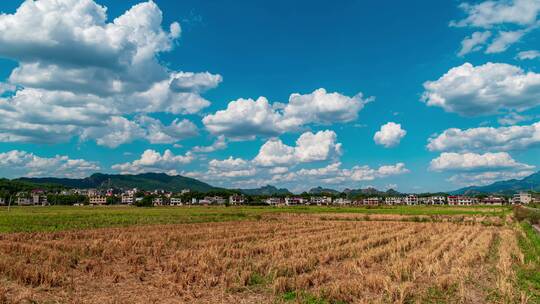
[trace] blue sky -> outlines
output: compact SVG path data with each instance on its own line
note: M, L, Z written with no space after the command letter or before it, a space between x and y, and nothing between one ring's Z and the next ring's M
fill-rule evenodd
M412 192L450 190L472 184L483 184L510 178L521 178L539 169L540 62L538 20L540 5L536 0L492 1L401 1L390 6L366 1L232 1L124 1L40 0L0 3L0 70L2 98L0 104L0 175L6 177L29 176L85 176L97 171L116 173L163 172L190 176L221 186L245 188L271 184L299 191L318 185L340 189L372 186Z

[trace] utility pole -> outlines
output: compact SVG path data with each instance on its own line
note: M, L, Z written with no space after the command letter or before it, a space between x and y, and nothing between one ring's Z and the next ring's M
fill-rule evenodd
M7 211L9 212L10 211L10 207L12 199L12 195L10 194L9 202L8 203L8 207Z

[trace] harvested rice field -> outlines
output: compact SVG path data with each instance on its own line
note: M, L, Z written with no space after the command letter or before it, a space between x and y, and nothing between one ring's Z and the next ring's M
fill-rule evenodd
M0 303L524 303L534 303L517 285L516 267L525 262L518 243L519 232L516 225L508 224L487 225L483 222L423 221L403 220L397 216L365 218L361 215L281 214L275 213L253 220L142 226L51 232L13 233L0 234Z

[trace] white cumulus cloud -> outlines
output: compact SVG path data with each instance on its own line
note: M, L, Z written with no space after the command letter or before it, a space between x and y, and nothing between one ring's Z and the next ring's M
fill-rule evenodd
M495 114L501 111L523 111L540 105L540 74L524 71L520 68L512 65L500 63L487 63L476 67L469 63L451 69L437 80L425 82L422 99L427 105L440 107L449 112L457 113L463 116L473 116Z
M521 40L524 35L537 28L538 18L538 14L540 11L540 3L536 0L488 0L478 2L474 4L462 3L459 7L465 12L466 16L464 19L450 22L450 26L459 27L465 27L475 29L489 29L497 32L496 37L491 41L486 49L485 53L498 53L506 51L511 45ZM463 40L462 45L462 49L458 54L462 56L468 53L482 49L483 45L488 44L489 36L480 36L479 32L474 32L471 37ZM518 29L511 31L506 30L509 26Z
M147 149L142 154L139 159L129 162L113 165L112 169L124 174L135 174L147 172L163 172L171 175L175 175L182 171L183 166L193 161L196 158L189 152L184 155L176 155L168 149L162 154L157 151L151 149Z
M401 128L401 124L398 124L393 122L389 122L381 126L380 130L375 133L374 138L375 144L382 145L388 148L398 146L401 140L407 133L404 129Z
M7 81L12 93L0 98L0 140L8 142L18 141L58 143L78 136L82 139L92 139L111 148L111 136L99 138L88 135L105 133L88 128L107 128L112 124L118 125L128 115L158 112L169 112L175 114L194 114L210 104L199 94L217 86L222 80L218 74L173 71L158 61L158 54L171 50L181 33L181 26L175 22L169 26L170 33L162 28L163 14L155 2L149 1L135 5L109 23L106 8L91 0L39 0L23 2L14 13L0 15L0 56L16 60L19 64L10 74ZM171 141L162 137L151 142ZM173 125L168 131L177 135ZM144 135L151 131L130 133Z
M507 169L530 170L535 167L515 161L508 153L504 152L478 154L476 153L461 153L445 152L438 157L432 160L430 164L430 169L434 171L483 171Z
M230 102L225 110L220 110L203 118L203 122L208 131L214 134L219 134L238 139L252 139L257 136L275 136L288 131L297 130L305 125L314 124L324 125L341 122L349 122L357 119L358 113L368 101L374 98L364 98L361 93L351 97L336 93L330 93L321 88L311 93L302 95L297 93L290 95L289 102L285 104L277 103L272 104L263 96L255 100L251 99L240 99Z
M337 136L334 131L327 130L315 133L309 132L305 132L298 138L294 147L286 145L279 139L271 139L261 146L258 154L253 161L257 164L263 166L292 165L298 163L313 162L326 160L335 155L341 155L341 144L336 142Z
M57 155L53 157L41 157L29 152L17 150L0 153L0 168L5 176L20 177L20 176L35 177L61 177L78 178L85 177L101 169L97 162L93 162L82 159L72 159L64 155Z
M496 151L519 150L531 148L540 144L540 121L531 125L502 127L497 128L489 127L484 127L465 129L451 128L434 137L430 138L427 147L431 151Z

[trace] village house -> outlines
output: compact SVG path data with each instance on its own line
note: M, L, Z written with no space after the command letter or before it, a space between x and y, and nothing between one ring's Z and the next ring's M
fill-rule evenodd
M530 193L524 192L520 192L516 194L515 193L512 199L512 203L515 204L528 204L532 202L532 196Z
M171 197L170 200L170 205L173 206L182 206L183 204L182 199L179 197Z
M478 202L478 200L476 198L467 196L448 196L448 205L470 205L477 204Z
M428 201L428 204L433 205L442 205L446 204L446 197L444 196L431 196Z
M365 198L360 201L360 204L365 205L379 205L379 202L380 204L382 200L378 197L367 197L369 198Z
M5 205L6 203L6 199L4 197L0 197L0 205Z
M156 206L162 206L164 202L163 198L159 196L158 197L154 197L152 200L153 205Z
M330 205L332 202L332 198L327 196L311 196L310 199L310 204L317 205Z
M348 199L341 198L337 198L339 199L334 200L334 205L351 205L352 203L352 201Z
M430 197L418 197L418 204L425 205L429 205L430 203Z
M486 197L482 199L482 204L489 205L502 205L505 203L505 199L502 197L490 195L491 196Z
M419 201L418 202L418 197L415 195L407 195L405 198L405 204L410 205L417 205Z
M386 197L385 200L385 204L390 205L401 205L405 203L405 199L402 197Z
M123 204L132 205L134 202L134 196L127 194L123 194L121 197L121 203Z
M302 205L306 203L306 201L304 198L298 197L286 197L285 200L285 204L288 206Z
M232 195L230 196L229 197L229 203L232 205L237 205L244 204L246 200L244 196L242 195Z
M265 203L271 206L283 205L284 204L284 200L282 198L276 197L271 197L264 200Z
M96 195L94 196L90 196L89 199L89 204L92 205L106 205L107 201L107 197L105 196L100 195Z

